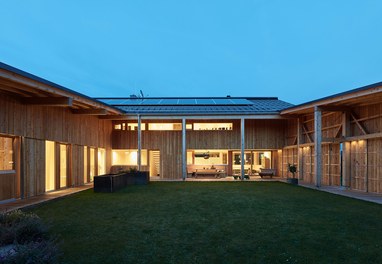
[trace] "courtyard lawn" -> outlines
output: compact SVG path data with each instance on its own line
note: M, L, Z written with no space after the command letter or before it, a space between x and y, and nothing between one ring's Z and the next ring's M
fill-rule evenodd
M51 231L59 236L63 253L62 263L255 263L382 263L382 206L277 182L154 182L146 186L132 186L115 193L94 193L90 190L45 204L32 210L51 226Z

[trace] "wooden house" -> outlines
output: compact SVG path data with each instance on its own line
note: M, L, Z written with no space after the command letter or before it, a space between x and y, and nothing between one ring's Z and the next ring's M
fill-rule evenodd
M221 177L236 176L241 178L257 175L261 169L274 169L279 177L288 177L287 164L297 164L299 180L318 185L335 185L367 192L382 193L381 165L382 161L382 83L375 84L294 106L275 97L234 97L140 98L136 97L120 98L92 98L7 65L0 63L0 202L21 198L27 198L58 189L81 185L92 181L93 176L133 168L149 171L151 177L158 179L185 179L189 177Z

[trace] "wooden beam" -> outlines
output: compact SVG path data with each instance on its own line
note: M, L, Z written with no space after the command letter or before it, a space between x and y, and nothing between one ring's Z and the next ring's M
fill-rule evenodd
M361 124L359 122L356 117L354 113L350 112L350 114L353 119L357 125L364 135L368 134Z
M297 161L298 177L301 181L303 178L303 149L301 146L302 143L304 143L303 139L303 135L302 128L303 122L302 118L299 118L297 124Z
M23 87L28 87L29 90L39 94L53 94L59 96L68 97L73 98L74 101L82 103L89 106L96 107L103 107L107 108L110 112L115 113L122 113L122 111L116 109L108 106L104 104L86 96L56 84L46 81L42 80L42 81L21 75L8 70L0 69L0 81L6 80L7 81L12 82L23 85Z
M351 147L350 142L342 142L340 146L340 151L342 151L342 155L341 182L341 186L346 187L350 187L351 177L351 157L350 155L351 151ZM344 112L342 115L342 138L344 139L348 138L351 132L350 129L350 116L349 112Z
M344 140L342 139L344 138L322 138L322 143L338 143Z
M307 130L304 123L303 125L302 123L302 127L304 132L307 136L310 142L314 142L313 141Z
M338 128L334 136L336 138L338 138L340 135L340 133L342 130L343 125L341 124Z
M108 115L103 115L99 117L99 119L110 120L135 120L136 122L137 118L136 115L132 116L122 115L114 115L106 114Z
M346 141L350 141L363 140L369 139L382 138L382 133L374 133L372 134L363 135L357 136L346 137L342 140Z
M321 111L330 112L346 112L351 111L351 108L350 107L342 106L320 106Z
M281 115L290 114L298 114L303 112L303 111L307 112L311 112L313 108L317 107L319 103L321 105L325 104L326 105L341 102L347 101L353 99L358 99L359 101L360 97L364 97L374 95L376 96L382 92L382 88L381 83L377 83L369 86L359 88L354 91L351 90L347 92L324 98L300 105L281 111Z
M38 105L49 106L55 106L66 107L73 106L73 98L67 97L25 97L21 99L21 102L24 104Z
M321 128L322 124L321 111L317 106L315 106L314 115L315 119L314 124L315 129L314 138L314 142L315 146L314 151L315 177L315 183L316 187L320 187L321 185L322 165L322 158L321 153L322 145L321 147L322 139L322 133Z
M103 109L72 109L72 113L74 114L85 115L107 115L107 110Z

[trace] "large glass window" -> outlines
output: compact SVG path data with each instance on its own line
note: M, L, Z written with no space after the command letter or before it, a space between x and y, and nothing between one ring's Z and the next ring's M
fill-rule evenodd
M194 150L193 158L189 153L191 152L188 152L187 158L187 162L188 164L192 164L192 158L194 161L193 165L208 165L212 164L217 165L224 165L228 163L227 159L228 151L226 150Z
M55 142L50 141L46 141L45 144L45 174L46 172L45 179L45 191L50 191L55 190Z
M84 183L87 183L88 181L88 150L87 146L84 146Z
M134 149L126 149L122 150L112 150L112 165L129 165L134 166L138 165L138 150ZM147 150L141 150L141 165L145 166L148 164L147 161Z
M14 170L13 151L13 138L5 137L0 137L0 170Z
M95 157L96 157L95 154L95 149L93 148L89 148L90 158L89 162L90 170L90 179L91 183L93 181L94 177L96 174Z
M149 123L148 126L149 126L149 130L159 131L174 130L182 130L182 124L180 123Z
M106 150L102 148L99 148L98 151L98 175L101 175L106 174Z
M194 130L232 130L233 124L231 123L195 123L193 124Z
M67 180L68 168L67 163L68 165L67 153L68 155L67 148L68 148L67 145L61 144L59 145L60 153L60 188L66 187L67 185Z

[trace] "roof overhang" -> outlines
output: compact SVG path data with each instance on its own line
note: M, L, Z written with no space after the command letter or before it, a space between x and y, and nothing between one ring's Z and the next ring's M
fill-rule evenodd
M0 93L6 94L15 98L23 104L28 104L49 106L66 107L70 108L74 114L107 115L120 115L125 113L119 109L108 105L69 89L36 76L2 63L0 63Z
M243 118L246 119L288 119L289 117L282 116L278 114L250 115L154 115L136 114L132 115L131 113L127 115L113 116L101 116L100 119L121 120L137 120L139 116L143 120L178 120L183 119L206 120L226 120L230 119L235 120L239 120Z
M336 111L347 111L347 109L353 108L359 106L374 104L382 101L382 82L381 82L351 90L341 93L319 99L282 110L280 115L286 116L293 115L297 115L308 114L313 113L315 107L319 107L323 111L335 112Z

